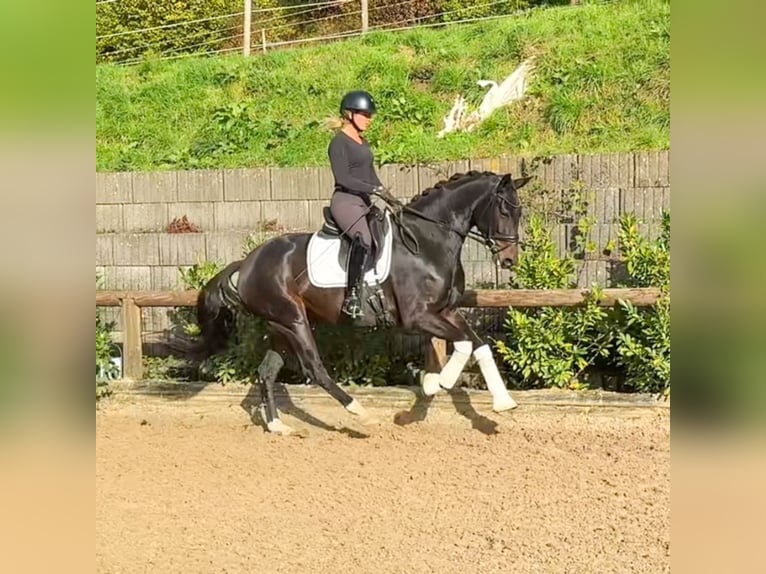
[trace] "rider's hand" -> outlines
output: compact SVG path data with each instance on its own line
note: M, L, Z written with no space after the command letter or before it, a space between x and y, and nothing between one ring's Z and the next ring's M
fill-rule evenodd
M373 194L382 198L387 202L395 206L401 206L401 202L393 196L389 189L383 186L377 186L373 192Z
M371 204L376 207L382 211L388 208L388 204L386 200L382 198L379 194L373 193L370 198Z

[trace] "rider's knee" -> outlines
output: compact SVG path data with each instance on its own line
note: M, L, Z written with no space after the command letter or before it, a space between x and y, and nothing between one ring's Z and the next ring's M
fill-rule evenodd
M357 243L362 246L365 250L370 251L372 246L371 233L362 231L360 230L356 230L352 238L352 241Z

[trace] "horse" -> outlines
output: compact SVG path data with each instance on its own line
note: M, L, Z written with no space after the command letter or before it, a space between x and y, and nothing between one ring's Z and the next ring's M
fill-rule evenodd
M382 314L388 319L387 326L398 326L453 342L453 352L439 372L427 372L420 383L427 397L454 386L472 354L493 397L493 411L503 412L517 407L498 371L490 346L473 331L457 308L465 289L465 277L459 254L468 237L482 241L491 251L495 262L508 269L517 262L519 246L519 226L522 210L518 192L532 177L513 178L511 174L473 171L458 173L421 192L405 204L400 203L380 209L388 223L388 270L384 280L375 282L378 309L351 321L361 327L377 325ZM275 402L274 384L289 350L297 357L302 373L365 423L373 420L362 405L332 379L320 358L311 326L319 322L337 325L350 319L341 310L346 284L318 288L308 277L310 244L316 233L284 233L257 246L243 259L229 264L206 283L197 296L197 316L206 355L225 349L238 308L267 320L269 348L258 368L261 391L261 412L269 432L288 434L293 430L281 421ZM325 208L325 218L332 228L331 216ZM349 238L335 237L347 247Z

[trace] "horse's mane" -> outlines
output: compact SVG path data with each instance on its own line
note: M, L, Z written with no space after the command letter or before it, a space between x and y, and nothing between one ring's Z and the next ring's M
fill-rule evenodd
M472 170L462 173L456 173L447 179L439 181L431 187L425 189L411 198L409 205L428 195L432 192L444 189L448 189L449 184L455 183L463 179L485 176L497 175L493 172L489 171L482 171Z

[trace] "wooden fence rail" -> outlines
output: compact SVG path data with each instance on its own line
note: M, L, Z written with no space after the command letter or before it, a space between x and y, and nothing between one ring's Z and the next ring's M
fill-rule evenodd
M140 380L143 373L141 307L196 307L198 290L182 291L96 291L96 306L121 307L123 331L123 375L125 379ZM590 290L584 289L520 290L467 290L461 302L460 307L483 307L492 308L515 307L578 306L583 305ZM661 296L660 288L614 288L604 290L599 305L613 307L620 300L628 301L637 306L653 306ZM446 363L446 341L433 337L427 347L425 361L428 370L437 370Z

